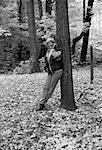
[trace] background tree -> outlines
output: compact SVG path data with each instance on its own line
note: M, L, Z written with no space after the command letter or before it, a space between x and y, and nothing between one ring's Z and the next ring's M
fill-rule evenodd
M22 0L18 0L20 1L17 1L18 7L18 18L20 25L22 22Z
M72 47L72 53L75 53L75 46L78 41L82 38L83 38L83 42L82 47L80 60L83 62L86 61L86 57L88 44L89 30L89 29L91 25L91 18L93 14L92 13L92 9L94 0L88 0L88 4L86 14L84 14L85 12L84 10L83 13L84 11L83 16L85 16L84 20L82 21L84 21L83 24L84 27L83 27L82 31L79 36L78 36L74 38L72 44L73 42ZM85 4L85 2L82 3ZM83 7L84 9L84 6Z
M29 31L29 35L30 49L30 54L31 68L31 73L36 72L40 71L39 70L38 58L37 45L36 29L35 23L35 19L34 6L34 1L33 0L29 0L27 3L28 17L28 21Z
M85 22L84 20L86 27L87 25L87 28L84 35L83 40L82 48L81 53L81 57L80 58L81 62L85 62L86 60L87 50L88 46L89 34L91 23L91 19L93 14L92 11L93 4L94 0L89 0L88 3L87 12L86 13Z
M21 25L23 21L22 14L22 4L23 6L22 0L18 0L20 1L17 0L18 11L18 20L20 25ZM22 41L21 39L18 43L18 51L17 52L18 56L18 60L21 60L22 48Z
M85 21L85 1L87 0L83 0L83 24Z
M46 0L46 13L50 14L51 16L52 6L52 0Z
M39 13L39 18L41 19L43 15L42 5L42 1L40 0L38 0Z
M57 38L58 48L61 48L63 53L63 61L64 69L61 87L61 107L62 107L68 110L75 110L76 108L76 107L74 99L73 83L72 72L71 62L70 45L70 37L69 26L68 9L68 5L67 0L56 0L56 14L57 30Z

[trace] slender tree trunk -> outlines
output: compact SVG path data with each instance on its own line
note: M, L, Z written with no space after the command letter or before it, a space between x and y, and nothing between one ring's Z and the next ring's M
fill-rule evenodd
M29 0L29 2L27 2L28 17L28 21L29 31L29 35L30 49L30 54L31 68L31 73L36 72L40 71L39 70L38 58L37 53L37 43L36 32L35 21L34 6L34 1L33 0Z
M72 54L75 54L75 47L76 43L84 36L83 30L80 34L80 35L73 39L72 50ZM83 24L85 21L85 0L83 0Z
M78 41L81 40L81 39L84 35L83 31L82 33L81 31L80 35L73 39L72 50L72 54L75 54L75 46ZM83 0L83 24L85 21L85 0Z
M82 31L81 34L75 38L73 39L72 50L72 54L75 54L75 46L78 41L84 36L84 33Z
M85 1L87 0L83 0L83 24L85 21Z
M46 12L51 15L52 7L52 0L46 0Z
M22 59L22 42L21 40L18 44L18 48L17 52L18 56L18 60L21 61Z
M83 38L83 42L82 47L80 60L82 63L86 61L87 51L88 46L89 34L89 28L86 34L85 34Z
M91 14L94 0L88 0L88 5L86 15L85 14L85 0L83 0L83 24L86 25L85 29L83 29L79 36L73 39L72 46L72 52L74 55L75 51L75 46L78 41L82 38L83 38L84 43L83 44L81 54L81 61L84 62L82 61L86 60L87 49L86 51L87 45L85 48L84 50L84 45L89 43L88 42L88 41L85 42L85 40L86 40L90 39L87 37L86 39L86 36L90 35L88 34L90 33L86 33L89 32L89 28L91 24L91 16L94 14ZM87 32L85 31L87 27L86 23L87 24L88 22L89 26L87 30ZM83 54L85 51L85 55L83 58Z
M18 11L18 19L20 26L22 23L22 0L18 0L20 1L17 1ZM17 58L20 62L22 55L21 57L22 49L22 40L20 40L20 42L18 44L18 52L17 50L18 58Z
M39 13L39 18L41 19L43 15L42 4L41 0L38 0Z
M20 1L17 1L18 5L18 20L21 25L22 21L22 0L18 0Z
M43 0L42 3L42 8L43 16L45 16L46 12L46 0Z
M89 0L88 3L87 13L85 18L85 22L88 22L89 23L89 27L84 35L82 47L80 60L82 61L80 62L85 62L86 60L87 51L89 38L89 35L91 23L91 19L93 14L92 13L92 9L94 0Z
M70 45L70 39L69 24L68 11L68 7L67 0L56 0L56 14L57 30L57 41L58 47L62 49L63 55L63 63L64 69L61 87L61 107L62 107L68 110L75 110L76 108L76 107L74 99L73 83L72 72L71 60Z

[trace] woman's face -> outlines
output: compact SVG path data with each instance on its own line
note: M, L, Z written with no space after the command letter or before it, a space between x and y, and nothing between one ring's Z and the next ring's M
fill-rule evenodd
M54 44L54 42L50 41L47 43L48 48L53 48Z

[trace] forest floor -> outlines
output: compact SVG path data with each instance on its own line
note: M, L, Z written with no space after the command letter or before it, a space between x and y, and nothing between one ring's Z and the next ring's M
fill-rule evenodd
M74 91L76 104L78 108L75 112L67 111L59 107L60 105L60 87L59 82L52 96L49 100L46 105L46 109L43 111L35 111L37 101L40 99L42 88L46 78L46 73L42 73L19 75L1 75L0 78L0 150L101 150L102 148L102 67L94 67L94 79L93 84L90 84L90 71L89 67L79 68L78 67L75 69L73 69Z

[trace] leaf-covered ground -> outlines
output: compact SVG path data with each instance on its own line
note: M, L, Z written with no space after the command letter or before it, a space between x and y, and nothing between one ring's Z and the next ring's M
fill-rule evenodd
M46 74L42 73L25 75L1 75L0 78L0 150L101 150L102 148L102 108L101 110L102 104L102 70L99 68L95 68L94 72L95 74L94 83L90 85L90 72L88 68L84 68L80 69L73 69L74 85L74 89L76 104L78 106L78 110L74 112L67 111L59 107L60 105L60 89L58 84L52 96L49 100L46 105L46 110L42 111L35 111L36 106L36 102L40 99L41 91L46 78Z

